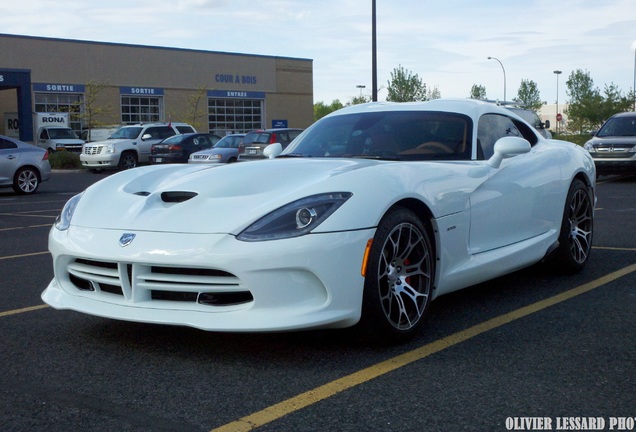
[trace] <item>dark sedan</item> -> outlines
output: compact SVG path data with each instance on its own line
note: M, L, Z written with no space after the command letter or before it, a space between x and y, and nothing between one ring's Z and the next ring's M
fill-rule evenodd
M190 155L195 152L210 148L221 139L219 136L207 133L188 133L184 134L175 135L165 139L159 143L152 146L150 160L150 164L178 163L187 163Z

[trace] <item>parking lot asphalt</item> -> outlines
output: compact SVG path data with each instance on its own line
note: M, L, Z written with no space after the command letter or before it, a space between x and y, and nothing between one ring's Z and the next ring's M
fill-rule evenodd
M347 331L321 331L268 334L221 334L186 328L113 321L68 311L56 311L44 305L39 296L52 277L51 257L47 250L47 233L66 200L109 173L95 174L80 172L55 172L34 196L20 196L0 189L0 431L241 431L462 431L551 430L633 430L636 416L636 223L636 177L601 177L597 193L594 246L587 269L571 277L561 276L540 265L439 298L432 305L423 334L411 342L398 346L372 347L354 340Z

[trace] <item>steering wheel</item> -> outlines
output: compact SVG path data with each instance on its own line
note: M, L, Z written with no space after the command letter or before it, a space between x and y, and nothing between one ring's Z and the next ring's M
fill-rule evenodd
M430 141L422 144L417 147L418 150L434 149L440 151L447 153L454 153L453 149L447 145L439 142L434 141Z

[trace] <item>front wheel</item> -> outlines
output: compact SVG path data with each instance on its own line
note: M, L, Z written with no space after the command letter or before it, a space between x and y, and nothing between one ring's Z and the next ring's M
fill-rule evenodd
M565 205L559 239L559 246L556 252L556 260L563 271L567 273L574 273L583 269L589 257L592 245L593 233L593 198L592 193L585 183L575 178L569 189Z
M127 151L122 154L119 161L118 168L121 170L125 170L135 168L137 165L137 157L135 153L130 151Z
M21 194L32 194L38 189L40 182L39 174L35 169L28 167L22 168L15 174L13 184L13 189L16 193Z
M415 336L421 327L431 299L434 281L434 272L435 258L430 239L429 232L418 217L410 209L398 208L388 213L381 221L374 237L368 261L364 286L361 326L367 336L379 339L380 342L399 342L407 340Z

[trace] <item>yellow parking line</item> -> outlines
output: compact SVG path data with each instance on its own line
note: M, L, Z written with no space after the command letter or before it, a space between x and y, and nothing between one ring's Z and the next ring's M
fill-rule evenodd
M431 355L501 326L529 315L597 288L636 271L636 263L575 288L552 297L499 316L421 347L315 388L232 422L216 428L211 432L237 432L250 431L292 413L351 388Z
M596 246L592 248L595 249L603 250L622 251L636 251L636 248L628 248L614 247Z
M29 312L38 310L46 308L50 307L49 306L45 304L41 305L29 307L28 307L20 309L11 310L3 312L0 312L0 318L12 315Z
M44 251L42 252L38 252L23 254L7 256L0 256L0 260L5 260L19 258L48 254L51 252L47 251Z

